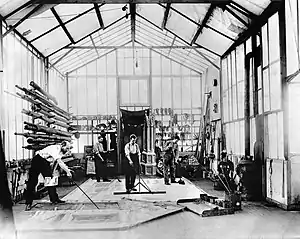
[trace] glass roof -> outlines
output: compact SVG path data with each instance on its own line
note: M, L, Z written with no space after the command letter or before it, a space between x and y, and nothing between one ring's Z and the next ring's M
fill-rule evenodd
M167 12L167 4L136 4L135 24L131 23L130 9L129 5L117 4L100 4L96 5L92 4L56 4L46 5L30 4L30 0L0 0L0 13L8 26L15 26L17 31L22 35L45 56L49 57L50 63L63 73L67 73L125 45L133 41L152 50L186 66L198 72L203 72L231 46L241 33L247 29L256 15L260 15L269 4L271 0L233 0L224 5L213 6L209 4L171 3ZM208 9L212 9L212 14L207 16ZM135 34L131 33L135 28ZM203 24L204 19L208 20Z

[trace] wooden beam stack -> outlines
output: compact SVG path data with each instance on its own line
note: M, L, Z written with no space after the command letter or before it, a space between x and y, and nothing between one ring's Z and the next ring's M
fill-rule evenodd
M39 150L44 148L47 146L59 143L65 140L71 141L72 131L70 124L72 123L71 118L71 114L57 106L58 104L56 98L45 91L38 85L32 81L30 82L31 90L17 85L15 87L24 93L22 94L18 92L17 95L24 100L28 101L31 105L31 110L22 109L22 113L31 117L33 122L24 122L24 129L30 132L20 133L15 132L15 135L20 135L25 137L27 141L28 145L22 147L31 150Z

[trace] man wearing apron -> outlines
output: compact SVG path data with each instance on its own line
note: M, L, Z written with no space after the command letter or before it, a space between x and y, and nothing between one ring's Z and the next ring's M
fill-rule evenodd
M27 182L27 186L25 194L26 206L26 210L31 210L32 204L34 198L34 194L35 188L38 182L38 177L40 172L45 179L46 183L48 179L53 178L53 168L55 168L57 164L66 172L68 177L72 177L72 172L68 167L60 158L70 152L70 150L72 147L70 143L65 141L60 144L48 146L41 150L37 151L31 162L31 167L29 170L29 178ZM55 185L51 186L47 186L48 191L50 200L53 204L60 203L64 203L64 201L60 200L56 191Z
M126 158L124 163L125 179L125 183L127 194L131 191L137 191L134 187L136 177L137 176L135 175L140 173L140 161L141 155L139 147L137 143L136 142L136 135L132 134L131 136L130 134L130 142L125 145L125 152Z
M104 139L102 135L101 134L98 138L98 142L94 145L93 149L95 161L96 176L97 182L100 182L100 177L104 178L103 179L103 182L110 182L110 181L107 177L107 165L106 167L107 161L107 153L108 152L104 151L104 147L103 143Z

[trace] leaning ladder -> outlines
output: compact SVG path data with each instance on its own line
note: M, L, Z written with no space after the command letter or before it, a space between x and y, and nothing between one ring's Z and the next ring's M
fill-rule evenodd
M204 113L201 118L201 123L199 129L199 135L196 148L195 157L197 158L201 165L203 165L204 159L204 154L206 147L206 135L207 127L209 126L210 118L210 106L211 92L207 93L204 93L207 95L206 104L206 108ZM199 150L199 146L200 148L200 153Z

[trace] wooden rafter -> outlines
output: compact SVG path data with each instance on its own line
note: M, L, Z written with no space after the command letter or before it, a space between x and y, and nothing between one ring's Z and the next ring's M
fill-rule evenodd
M216 7L216 5L212 4L211 4L205 16L202 21L201 25L198 27L197 31L194 36L191 42L191 45L193 45L196 41L200 34L201 34L209 19L212 15L212 14Z
M15 24L9 28L9 30L4 33L3 36L4 37L8 34L14 30L20 25L27 19L29 18L43 6L43 4L38 4L40 5L35 6L32 10L23 17Z
M98 4L94 3L94 7L99 23L100 26L103 30L104 26L104 23L100 12Z
M130 3L141 4L149 4L164 3L168 3L171 1L169 0L46 0L46 4L76 4L74 3L85 4L103 3L110 4L126 4ZM196 4L199 3L228 3L231 1L229 0L172 0L172 3L192 3ZM37 2L43 1L41 0L37 0Z
M136 20L135 22L136 18L136 4L134 3L130 3L130 10L131 26L131 36L132 44L134 44L135 40L135 33L136 33L135 29L136 25L135 27Z
M51 8L51 11L60 25L67 36L72 44L75 44L75 42L71 35L67 29L65 25L62 21L58 14L54 8Z
M164 16L162 24L162 29L165 29L169 15L169 14L171 7L171 3L167 3L166 8L164 14Z
M229 7L225 6L225 10L227 11L239 21L244 25L247 27L249 27L249 23L247 22L241 17L231 9Z

